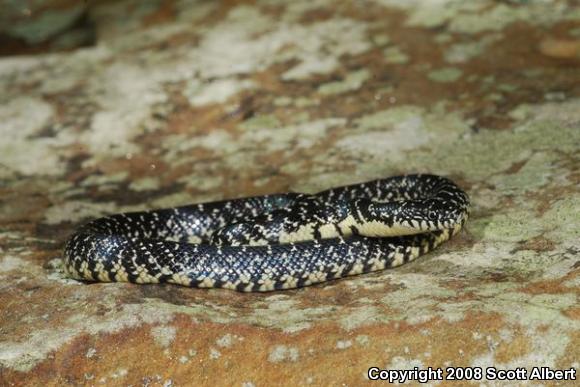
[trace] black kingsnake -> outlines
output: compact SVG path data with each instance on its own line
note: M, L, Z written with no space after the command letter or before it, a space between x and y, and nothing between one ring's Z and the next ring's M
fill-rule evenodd
M80 228L70 237L65 248L65 271L73 278L92 281L127 281L135 283L174 283L192 287L227 288L246 292L296 288L347 276L400 266L433 249L459 231L469 215L469 197L449 179L433 175L417 175L400 176L327 190L314 195L293 193L277 194L192 205L167 209L117 214L94 220Z

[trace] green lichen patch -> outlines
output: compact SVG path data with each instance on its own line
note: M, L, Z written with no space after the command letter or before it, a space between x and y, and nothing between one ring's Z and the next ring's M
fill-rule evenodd
M163 348L167 348L175 339L176 335L176 328L172 326L156 326L151 329L151 334L158 345Z
M280 121L273 115L259 115L247 120L243 122L240 126L241 129L248 131L263 129L269 129L274 130L280 126Z
M389 47L384 50L383 53L386 63L393 64L404 64L409 62L409 56L403 52L400 47L395 46L393 47Z
M58 131L56 135L52 137L42 135L43 131L49 129L53 123L55 112L53 107L41 99L29 97L18 97L9 100L6 104L0 104L0 138L0 164L5 170L4 174L17 173L27 176L34 175L62 175L64 166L63 160L58 156L58 151L72 142L72 137L70 133L65 131Z
M546 236L557 241L576 240L580 240L580 194L575 194L562 198L551 204L550 208L542 217L546 225L547 231Z
M470 41L463 43L455 43L448 47L444 55L446 62L451 63L464 63L487 53L489 46L501 39L501 34L489 34L476 41Z
M118 171L120 172L109 174L103 175L93 174L84 179L81 184L84 187L96 187L100 190L104 190L108 186L115 186L127 180L130 174L126 171Z
M434 106L431 110L409 105L397 106L360 117L354 121L355 131L350 132L337 142L336 146L345 151L343 158L348 155L352 157L373 159L377 160L386 159L392 161L398 161L405 156L406 152L419 149L429 144L451 143L468 130L468 125L459 114L446 112L445 103ZM362 172L365 167L376 169L375 164L362 164L357 166Z
M490 182L492 183L505 194L516 194L520 195L534 191L548 184L553 177L557 175L557 168L553 164L558 158L558 154L543 152L537 152L524 161L524 165L515 173L509 173L501 174L491 177Z
M388 44L391 40L389 36L384 34L378 34L373 36L372 35L372 39L376 46L384 46Z
M146 177L134 180L130 183L129 188L135 191L143 191L156 190L160 188L160 180L156 177Z
M309 148L325 138L329 130L335 127L343 125L346 121L340 118L331 118L305 122L300 124L281 127L265 126L269 123L262 120L253 123L249 127L247 123L243 126L246 131L241 137L242 143L251 144L257 144L272 151L288 149L291 145L296 149ZM276 120L272 119L271 123L273 126ZM254 130L248 130L250 127Z
M419 26L431 28L446 25L449 30L456 33L469 34L476 34L486 31L500 31L512 23L521 22L531 22L537 25L547 26L561 20L580 20L580 9L571 5L560 4L555 5L551 2L535 1L520 5L500 3L489 0L477 1L444 0L436 2L401 2L390 0L376 0L380 3L407 9L410 13L407 23L413 26Z
M321 85L317 91L321 94L326 95L338 94L343 93L360 88L365 81L369 79L370 75L369 71L365 69L358 71L354 72L347 75L344 80L335 82L331 82L326 84Z
M103 215L107 213L113 213L119 209L115 203L97 203L81 201L74 201L70 200L60 205L54 205L46 210L45 215L44 223L50 225L54 225L66 222L77 222L98 215Z
M459 68L451 67L446 67L448 68L443 68L432 71L428 73L428 78L436 82L448 83L457 81L461 77L463 73Z
M201 106L212 103L223 103L229 98L244 90L247 90L255 87L255 83L249 80L226 79L226 78L203 84L195 84L185 90L185 94L192 106Z
M553 159L557 154L551 151L556 149L560 152L570 153L577 151L580 138L580 131L578 125L574 121L574 117L578 114L573 102L559 105L548 105L540 108L536 107L534 116L508 131L497 132L485 131L475 137L470 137L445 144L428 154L419 154L410 161L414 167L429 164L433 169L470 177L474 179L488 178L492 175L507 171L514 163L524 161L530 158L532 150L536 152L546 151L545 155L535 156ZM534 161L522 173L523 185L526 180L535 179L541 180L549 167Z

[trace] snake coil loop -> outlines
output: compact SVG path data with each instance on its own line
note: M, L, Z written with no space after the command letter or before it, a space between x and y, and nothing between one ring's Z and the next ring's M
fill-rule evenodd
M193 287L226 288L241 291L265 291L295 288L353 275L396 267L430 251L458 232L469 216L469 199L466 193L448 179L436 175L416 174L395 177L331 189L312 195L288 193L222 201L158 210L117 214L93 220L80 228L69 238L64 251L66 272L73 278L91 281L126 281L136 283L172 283Z

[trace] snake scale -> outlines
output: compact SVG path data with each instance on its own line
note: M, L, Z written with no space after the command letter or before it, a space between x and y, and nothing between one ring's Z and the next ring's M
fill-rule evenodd
M458 232L468 218L470 198L455 184L445 177L423 174L399 176L331 189L312 195L296 193L276 194L191 205L167 209L117 214L93 220L81 227L69 238L64 251L66 273L73 278L90 281L126 281L136 283L173 283L191 287L226 288L246 292L297 288L348 276L396 267L430 251Z

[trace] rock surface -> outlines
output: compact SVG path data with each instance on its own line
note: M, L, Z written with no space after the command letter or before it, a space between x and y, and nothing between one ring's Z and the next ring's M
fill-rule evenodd
M278 385L364 385L369 366L392 369L461 366L515 368L542 366L558 369L579 368L580 348L580 9L570 1L411 1L377 0L345 2L326 0L275 1L136 1L90 2L78 12L78 2L44 1L40 10L60 19L63 30L79 12L94 25L94 44L75 49L43 42L34 56L17 50L0 59L0 385L199 385L257 386ZM229 291L123 284L83 284L63 276L61 247L73 229L91 218L109 213L292 190L314 192L324 188L409 172L428 172L450 176L472 196L473 212L465 231L441 248L401 268L292 291L263 294L239 294ZM38 30L16 29L31 42L39 41ZM26 23L15 13L14 24L38 25L39 16ZM534 380L532 386L575 383Z

